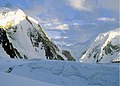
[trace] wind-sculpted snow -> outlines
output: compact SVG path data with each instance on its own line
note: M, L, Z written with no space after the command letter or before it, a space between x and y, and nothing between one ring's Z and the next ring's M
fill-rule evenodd
M0 62L0 71L6 73L13 74L27 78L39 81L43 81L44 82L58 85L63 86L118 86L119 84L119 64L91 64L75 62L57 61L51 61L38 59L28 60L30 61L22 60L15 60L1 59Z

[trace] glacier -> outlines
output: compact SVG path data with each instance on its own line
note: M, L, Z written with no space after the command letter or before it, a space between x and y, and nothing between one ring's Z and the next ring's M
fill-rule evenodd
M81 86L79 85L84 86L119 86L119 69L120 65L118 63L106 64L91 64L85 63L62 61L52 60L34 59L29 60L11 59L13 60L6 58L8 59L3 58L1 59L0 60L0 72L7 74L11 76L12 73L13 77L16 76L25 78L25 79L26 82L26 78L34 80L38 82L43 82L53 84L53 86ZM2 83L4 83L9 82L9 79L5 79ZM16 86L17 85L13 84L12 86ZM48 86L52 86L50 85L45 85ZM2 77L4 75L3 73ZM24 79L20 78L23 80L24 80ZM40 86L42 85L40 84L39 84ZM1 83L1 78L0 81ZM13 82L16 83L15 81ZM33 83L35 83L34 81ZM33 86L32 84L31 86ZM44 86L43 84L42 86ZM19 81L19 78L18 79Z

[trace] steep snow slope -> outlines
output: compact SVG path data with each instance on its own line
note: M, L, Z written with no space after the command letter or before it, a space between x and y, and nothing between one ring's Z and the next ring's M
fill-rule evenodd
M90 47L82 57L80 61L84 62L93 63L107 63L111 62L118 61L120 60L120 28L104 33L100 34L93 43Z
M24 58L26 59L34 57L39 57L49 59L67 60L76 60L72 57L65 57L56 45L52 43L43 30L39 24L36 20L28 16L21 10L20 9L12 10L8 8L1 8L2 10L0 12L0 42L1 46L0 50L2 54L1 56L7 56L13 58Z
M49 83L62 86L119 86L119 64L91 64L75 62L57 61L59 60L53 61L54 60L50 61L40 59L26 60L28 61L22 60L16 59L18 60L12 59L14 60L2 58L0 60L0 71L4 73L8 73L13 74L27 78L34 80L45 82L45 83ZM0 83L1 81L3 79L0 79ZM0 76L4 79L4 77ZM15 80L14 83L16 83ZM8 76L9 78L9 75ZM12 76L11 77L12 79Z

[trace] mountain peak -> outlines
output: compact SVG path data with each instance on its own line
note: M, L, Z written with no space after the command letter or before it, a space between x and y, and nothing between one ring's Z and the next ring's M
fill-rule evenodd
M7 11L1 12L0 15L0 34L0 40L1 40L0 44L1 48L0 49L0 53L3 53L4 51L4 55L2 54L0 54L1 56L2 57L7 55L8 57L15 58L21 58L25 59L34 58L39 58L55 60L69 60L69 57L66 57L66 55L62 54L62 52L48 37L41 26L40 25L36 20L26 15L21 9L16 9L18 10ZM73 58L72 60L74 60Z
M6 29L16 25L20 23L19 22L25 19L26 15L21 9L13 10L5 8L4 7L3 11L0 12L0 19L1 23L0 21L0 27ZM4 11L4 9L5 9L5 10Z
M120 40L119 42L120 38L120 28L104 33L100 34L93 43L90 47L82 57L80 61L82 62L95 63L93 62L98 63L107 63L115 61L119 59L120 57Z

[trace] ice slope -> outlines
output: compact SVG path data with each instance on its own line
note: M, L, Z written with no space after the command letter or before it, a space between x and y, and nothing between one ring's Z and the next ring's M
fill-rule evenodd
M99 35L98 36L95 40L91 45L90 47L82 57L80 61L82 62L95 63L106 63L118 61L120 60L120 28L117 28L117 29L109 31L110 32L103 33Z
M51 60L53 61L38 59L33 59L28 61L24 60L14 59L13 60L9 59L1 58L0 63L0 70L1 72L15 75L27 78L34 80L40 81L47 83L49 83L62 86L119 86L119 64L91 64L75 62L57 61ZM2 80L1 78L0 80Z
M14 75L12 74L0 73L0 78L1 76L0 80L0 84L3 86L59 86L57 85L56 85L44 82L30 79L28 78L23 77Z
M2 54L1 56L5 56L13 58L24 58L26 59L34 57L36 58L39 57L49 59L67 60L69 60L69 57L65 57L62 53L62 52L48 37L45 33L44 31L36 20L28 16L20 9L11 10L11 9L3 7L0 12L0 33L1 31L0 37L1 41L0 42L1 46L0 50ZM73 60L74 60L74 58L70 59Z

